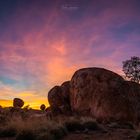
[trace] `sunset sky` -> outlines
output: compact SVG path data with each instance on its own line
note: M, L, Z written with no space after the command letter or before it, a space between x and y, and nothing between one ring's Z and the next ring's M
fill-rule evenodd
M140 56L140 0L0 0L0 100L1 98L0 105L7 106L12 104L11 100L15 97L21 98L33 107L36 108L42 103L47 104L47 93L53 86L62 84L65 81L70 80L71 77L75 70L84 67L103 67L114 71L122 75L122 61L128 59L132 56Z

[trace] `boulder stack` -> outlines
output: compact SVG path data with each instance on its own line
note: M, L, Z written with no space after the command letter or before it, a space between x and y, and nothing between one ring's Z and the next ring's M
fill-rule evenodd
M72 77L71 81L67 82L66 82L60 86L56 86L50 90L48 94L48 98L51 108L55 108L55 110L59 110L59 113L71 112L73 114L77 114L81 116L92 116L99 120L104 121L129 121L136 122L139 120L140 114L140 84L134 83L135 82L126 81L119 75L111 71L101 68L86 68L76 71Z

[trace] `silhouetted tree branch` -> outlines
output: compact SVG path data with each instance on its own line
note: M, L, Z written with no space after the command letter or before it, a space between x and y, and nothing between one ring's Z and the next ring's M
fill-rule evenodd
M123 61L123 72L124 72L126 77L130 79L132 81L139 83L140 81L140 58L135 56L133 56L133 58L132 56L130 60Z

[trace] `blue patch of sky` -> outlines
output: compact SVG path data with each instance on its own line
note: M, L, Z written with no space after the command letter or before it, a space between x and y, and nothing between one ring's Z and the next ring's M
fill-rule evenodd
M26 76L24 79L24 76L21 80L17 80L4 76L0 76L0 81L4 84L2 85L11 86L17 91L21 91L30 89L33 83L33 81L36 79L33 79L29 80Z
M129 34L133 33L138 34L140 34L140 22L130 22L132 23L128 23L119 27L116 27L114 26L110 28L110 31L114 38L120 41L122 41L126 40L129 35Z
M4 76L0 76L0 81L4 84L8 85L12 85L18 82L15 80Z

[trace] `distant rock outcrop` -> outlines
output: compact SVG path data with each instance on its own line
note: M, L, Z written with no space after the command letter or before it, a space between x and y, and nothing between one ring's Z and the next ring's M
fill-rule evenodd
M119 120L120 121L130 121L137 122L140 116L140 85L136 83L128 81L125 81L122 77L115 73L111 71L101 68L85 68L77 71L76 71L71 80L71 81L61 85L62 86L57 86L50 90L49 94L48 95L48 99L51 107L61 111L60 112L72 111L73 114L77 113L76 114L89 116L93 116L97 119L103 121Z
M24 101L22 99L18 98L14 98L13 102L13 106L16 108L20 108L24 105Z
M46 108L46 107L43 103L40 107L40 108L43 112Z

